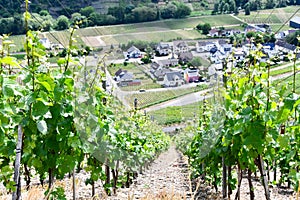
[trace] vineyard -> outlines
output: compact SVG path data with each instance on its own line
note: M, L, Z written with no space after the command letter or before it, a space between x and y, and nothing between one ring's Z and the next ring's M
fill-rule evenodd
M100 58L98 64L92 71L88 66L80 65L77 56L73 57L74 53L80 51L73 43L74 29L70 33L69 45L66 57L59 60L57 68L49 68L48 55L43 45L39 42L38 33L27 30L26 39L26 58L20 65L14 57L10 57L10 48L11 42L6 35L2 39L0 66L0 102L0 183L6 187L5 192L1 191L0 196L15 199L21 199L21 193L26 189L30 189L37 180L39 185L46 186L44 197L38 198L53 199L66 199L63 188L55 184L56 181L63 179L68 175L75 181L75 173L83 171L89 174L85 181L86 185L91 185L91 197L102 192L95 189L95 183L101 179L106 195L114 194L119 187L129 187L138 171L142 171L161 152L168 148L170 139L157 125L134 110L128 112L123 109L120 104L108 94L102 84L105 79L104 64ZM27 11L25 21L31 16ZM75 183L73 190L75 200Z
M3 36L0 54L0 198L17 200L24 198L21 194L37 185L43 189L43 195L38 199L77 199L76 174L85 173L84 184L90 186L90 199L103 199L108 196L115 195L120 188L129 188L137 179L138 174L147 174L146 170L163 151L170 150L163 158L167 167L175 153L171 151L174 147L169 148L173 138L163 132L160 126L146 115L139 112L136 105L134 109L127 110L112 96L106 90L106 84L104 56L99 58L96 66L91 67L80 63L77 55L86 55L85 51L78 48L75 43L76 26L70 31L66 56L57 60L57 67L50 67L49 53L39 41L38 34L27 29L25 43L26 56L20 64L15 57L10 56L12 42L8 36ZM272 72L270 62L257 62L262 55L261 45L253 40L250 45L257 45L257 50L251 52L245 60L241 68L229 68L230 57L224 64L224 74L213 89L214 93L203 100L197 107L193 124L173 137L174 141L181 152L187 157L189 169L185 171L191 183L191 199L195 199L197 191L203 185L214 187L216 195L220 190L224 199L241 199L242 180L247 179L249 186L249 195L251 200L256 199L254 179L258 179L264 189L265 200L275 199L269 189L277 187L293 188L292 196L297 198L300 193L300 110L299 81L299 71L296 64L297 54L291 55L292 66L284 71L292 73L290 77L272 82L270 76L276 72ZM171 99L193 91L184 89L180 90L153 94L165 99ZM147 92L131 98L139 98L141 106L148 106L154 104L157 97L150 98ZM62 183L67 177L72 181L68 184L73 194L67 197ZM184 164L176 162L166 170L180 170L178 166ZM157 172L156 177L161 183L166 181ZM29 20L31 14L25 11L25 23ZM182 111L170 110L173 115ZM164 175L171 179L168 171ZM183 191L184 184L178 183ZM28 0L24 6L28 9ZM199 87L196 91L203 89Z
M193 179L200 178L214 187L217 192L221 188L223 198L234 199L240 199L241 182L243 178L248 179L250 200L255 199L253 179L258 178L263 186L265 193L265 199L271 200L270 187L292 187L299 193L300 174L299 170L300 162L300 123L299 109L300 97L296 92L298 88L297 78L296 56L292 56L293 68L293 73L290 78L291 88L286 84L278 88L283 80L274 83L270 81L270 63L258 62L262 52L258 49L250 54L245 60L243 68L227 69L226 64L222 83L216 90L211 99L203 101L200 107L200 118L197 126L178 135L176 141L178 148L188 157ZM260 46L253 41L253 45ZM236 193L232 194L234 189Z

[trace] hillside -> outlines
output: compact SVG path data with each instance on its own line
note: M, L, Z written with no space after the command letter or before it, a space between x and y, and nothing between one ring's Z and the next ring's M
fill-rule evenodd
M156 0L60 0L62 1L56 0L32 0L29 7L31 12L39 13L42 10L47 10L53 17L57 17L61 15L64 15L71 18L72 13L78 12L82 8L89 6L94 7L97 12L102 14L106 14L109 7L116 7L120 5L127 5L132 4L136 6L141 4L156 3L160 2ZM24 0L17 1L5 0L0 1L0 6L3 11L0 13L0 17L11 17L17 14L22 14L24 11ZM201 2L201 0L193 0L193 2ZM185 1L188 2L190 1Z

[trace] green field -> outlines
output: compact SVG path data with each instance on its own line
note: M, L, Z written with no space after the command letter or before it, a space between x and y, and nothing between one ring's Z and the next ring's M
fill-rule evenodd
M149 32L145 33L141 32L132 34L117 35L107 36L100 37L105 43L106 45L111 44L117 45L118 44L126 44L130 41L134 41L136 40L152 42L168 41L176 39L197 39L205 37L205 36L199 33L198 31L194 30L169 30L171 31L157 32Z
M133 101L136 97L138 100L138 107L142 109L143 108L147 107L160 103L188 94L200 91L205 89L209 86L205 85L201 85L196 87L190 88L178 89L162 91L152 92L134 93L136 94L127 95L126 98L125 98L127 102L133 102Z
M15 36L10 36L10 40L12 40L14 44L14 45L11 49L12 52L20 51L20 50L24 51L25 37L25 35L13 35Z
M155 111L152 111L148 113L149 116L153 116L154 120L158 122L158 124L162 125L166 125L176 123L180 123L192 120L197 120L199 117L200 113L204 112L201 109L202 102L198 102L196 103L195 103L183 106L175 106L169 107Z
M276 24L280 24L288 22L289 18L299 9L299 6L287 6L289 7L282 8L270 9L255 11L251 11L250 15L247 16L243 14L245 13L240 13L237 17L243 20L248 23L261 23ZM300 16L300 13L297 13L296 16Z
M288 94L292 92L293 86L293 75L290 76L286 78L281 79L274 81L274 86L275 84L278 89L284 86L285 87L287 87L286 93L284 94ZM298 71L296 75L296 83L295 88L296 86L296 91L295 91L298 95L300 92L300 71Z
M200 23L209 23L213 27L218 27L226 25L239 25L240 21L229 15L215 15L213 16L210 15L206 16L191 17L182 19L173 19L150 22L131 24L107 26L92 27L76 30L74 37L78 46L85 45L91 46L94 45L95 40L91 38L86 38L86 37L102 36L100 38L105 43L98 46L125 43L132 40L142 40L158 42L161 41L167 41L177 39L196 39L205 37L195 30L192 29ZM65 31L59 31L45 32L46 37L53 43L60 43L68 47L70 35L69 29ZM15 42L16 46L13 50L18 52L24 45L24 34L19 36L12 36L12 38ZM85 38L85 41L82 39Z
M214 16L209 16L193 17L181 19L174 19L151 22L131 24L108 26L96 27L81 29L76 31L77 41L79 45L84 43L82 39L83 37L87 37L100 36L101 40L108 46L114 44L126 43L132 40L142 40L158 42L161 41L166 41L176 39L194 39L203 38L204 36L197 31L192 29L200 23L209 23L213 26L234 25L239 25L240 21L234 18L229 15L216 15ZM61 31L59 32L52 32L52 34L46 33L48 38L51 42L56 43L58 39L65 45L67 45L69 41L69 31ZM86 45L93 42L87 40Z

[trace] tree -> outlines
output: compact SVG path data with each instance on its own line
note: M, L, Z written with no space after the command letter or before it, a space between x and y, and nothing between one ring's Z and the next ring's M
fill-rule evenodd
M102 15L98 13L92 13L89 18L89 24L90 26L97 25L101 25L103 20L103 15Z
M161 8L160 11L160 16L164 19L174 18L177 8L174 4L168 4L168 5Z
M202 30L202 26L204 26L202 24L198 24L196 27L197 30Z
M253 38L256 36L256 33L252 31L250 31L246 33L246 36L248 39Z
M209 23L205 23L202 27L202 33L206 35L207 34L208 34L211 29L211 25Z
M230 9L230 7L228 3L225 3L224 8L223 9L224 13L229 13Z
M93 13L95 13L95 11L94 7L90 6L83 8L80 9L81 16L82 15L86 17L91 17L89 16Z
M202 32L202 34L208 34L211 29L211 25L208 23L204 23L206 24L201 25L203 24L198 24L196 27L197 30L201 30Z
M175 18L183 18L189 15L190 15L191 11L190 7L189 7L183 3L179 3L175 4L177 8L175 15Z
M73 25L77 25L81 28L87 27L88 25L88 21L86 16L80 15L82 14L75 12L77 13L73 13L71 17L71 24Z
M23 34L25 33L24 22L24 21L21 15L16 15L15 17L14 15L13 24L11 24L11 29L12 27L11 31L14 33L12 34Z
M132 12L132 13L134 17L136 22L138 22L153 21L157 19L157 10L149 7L143 6L142 7L138 7L133 9Z
M56 29L59 30L64 30L69 28L69 21L67 17L63 15L62 15L58 17L57 22Z
M265 9L273 9L275 6L274 0L267 0L265 5Z
M248 2L245 6L245 15L250 15L250 6Z
M46 10L41 10L39 13L40 16L46 16L50 15L48 11Z
M53 26L53 25L52 21L48 20L46 20L42 22L42 31L50 31Z
M225 4L223 1L221 1L219 6L218 9L219 7L219 12L222 13L223 13Z
M215 3L214 6L213 12L216 13L218 13L219 9L219 3Z
M229 3L229 11L231 12L235 12L236 8L236 4L234 0L230 0Z
M103 19L102 24L105 25L110 25L115 24L117 20L114 16L110 15L107 15L103 16Z
M124 22L125 16L125 8L123 7L112 7L108 9L108 14L113 16L118 20L116 21L120 23Z

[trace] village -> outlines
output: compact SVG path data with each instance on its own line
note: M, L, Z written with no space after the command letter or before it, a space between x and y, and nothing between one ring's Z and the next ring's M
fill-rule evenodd
M156 83L163 87L176 87L192 83L206 83L216 81L217 77L221 77L224 70L231 70L231 67L240 67L244 59L251 50L258 48L247 38L238 42L232 40L237 37L242 36L246 36L248 32L265 33L271 33L269 26L265 24L247 25L242 32L237 29L213 28L208 32L207 39L203 39L194 41L188 40L177 40L170 42L161 42L157 44L153 54L149 55L136 47L132 46L124 53L124 64L133 63L143 69L142 71ZM283 39L288 35L297 31L293 30L277 32L274 36L273 41L262 44L262 49L263 55L258 62L270 60L272 65L278 64L287 60L288 54L296 51L296 46L288 43ZM128 70L120 69L112 75L119 86L121 87L142 85L142 81L135 77L133 73ZM151 64L146 64L142 61L145 56L151 57ZM201 62L192 62L196 60L205 60L210 64L204 67ZM290 26L293 27L297 26L296 22L291 19ZM226 69L224 68L226 62Z

